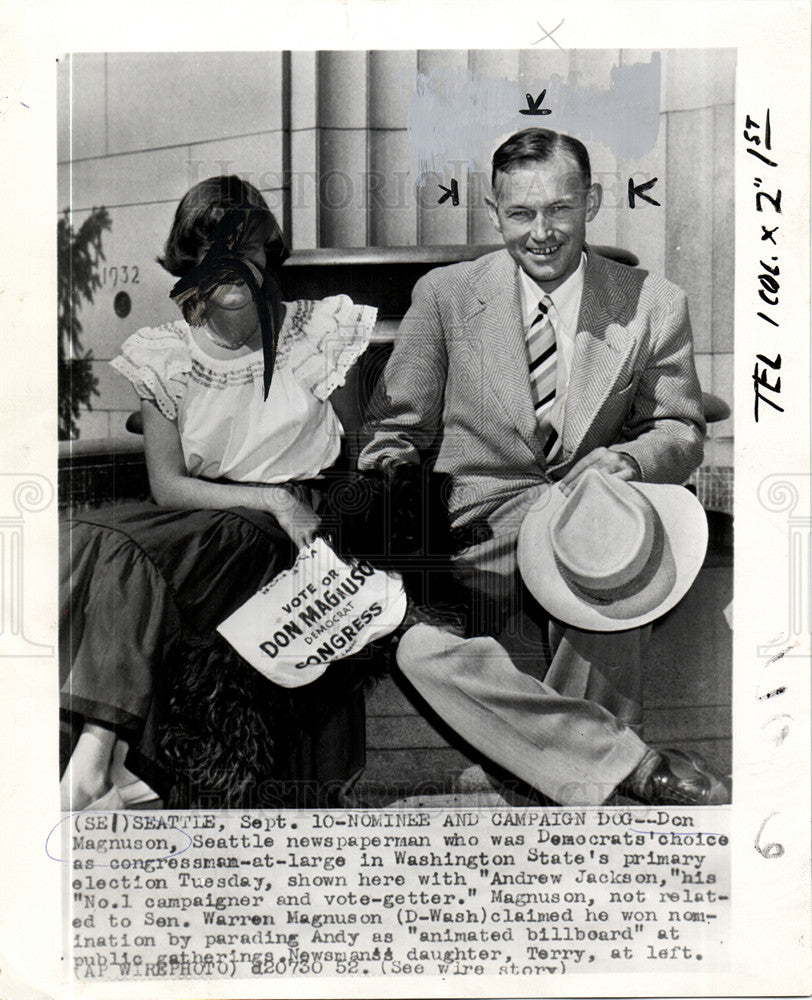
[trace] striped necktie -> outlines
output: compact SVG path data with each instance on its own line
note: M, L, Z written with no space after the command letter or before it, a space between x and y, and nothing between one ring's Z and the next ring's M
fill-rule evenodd
M555 330L549 312L552 302L546 295L539 303L538 311L530 325L527 336L531 390L544 456L549 461L557 449L559 441L558 432L552 427L551 420L556 391L556 359L557 351Z

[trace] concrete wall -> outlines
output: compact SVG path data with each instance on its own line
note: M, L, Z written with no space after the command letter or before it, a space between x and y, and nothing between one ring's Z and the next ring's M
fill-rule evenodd
M283 224L293 248L422 245L497 240L481 207L481 169L459 171L461 206L437 206L438 183L449 183L440 173L423 187L414 186L407 116L417 74L440 68L477 78L516 82L518 93L535 92L553 75L605 90L613 67L651 61L651 51L600 50L565 52L519 51L413 51L245 53L75 54L59 64L59 210L70 208L76 225L94 205L108 208L113 228L104 240L106 280L93 305L82 308L83 346L93 350L101 395L79 421L82 439L120 436L127 413L138 404L133 391L107 364L127 335L140 326L174 317L167 295L172 281L156 264L177 202L191 183L216 173L237 172L259 186ZM656 146L639 160L622 161L600 144L590 143L595 172L606 188L606 201L590 232L590 240L633 249L643 265L680 283L689 294L702 387L733 403L733 220L734 50L671 50L661 52L660 125ZM656 194L663 207L630 211L623 196L627 177L658 177ZM706 465L732 465L732 419L711 427ZM126 318L117 318L112 305L117 291L129 293L133 307ZM507 129L546 119L520 119L514 106L506 114Z

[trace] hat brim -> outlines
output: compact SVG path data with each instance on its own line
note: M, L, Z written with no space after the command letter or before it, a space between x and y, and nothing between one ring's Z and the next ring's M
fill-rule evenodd
M519 568L526 587L551 616L567 624L591 631L619 631L644 625L663 615L677 604L690 588L704 561L708 538L707 518L701 504L691 492L681 486L641 483L632 485L647 497L659 515L664 531L662 554L657 565L640 588L618 599L600 602L573 590L562 576L550 542L548 527L551 519L567 499L556 485L546 487L526 515L519 532L517 554Z

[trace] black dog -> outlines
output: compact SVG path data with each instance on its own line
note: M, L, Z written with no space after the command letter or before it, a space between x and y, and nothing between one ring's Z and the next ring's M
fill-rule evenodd
M449 615L461 629L465 623L466 596L451 574L451 558L460 545L449 525L447 498L451 477L418 465L397 465L382 471L345 474L332 480L327 488L322 513L322 529L340 556L364 560L375 568L398 572L403 579L411 610L417 611L420 618L435 618L444 625Z
M377 568L401 573L410 603L406 618L399 631L330 667L318 681L298 689L286 690L269 681L251 666L219 635L200 641L181 643L171 653L172 668L155 695L164 776L161 790L167 807L202 808L251 808L333 804L318 789L308 788L308 802L302 801L300 746L318 741L319 729L333 724L358 698L358 693L388 672L398 635L419 620L462 632L466 629L467 598L450 573L451 557L459 544L449 529L447 506L448 477L417 466L400 466L384 472L335 474L318 483L323 499L320 509L323 533L341 558L363 560Z

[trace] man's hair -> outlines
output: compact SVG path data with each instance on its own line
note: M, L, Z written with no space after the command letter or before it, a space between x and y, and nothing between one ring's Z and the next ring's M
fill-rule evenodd
M494 151L492 162L492 185L495 190L498 174L507 173L533 162L545 162L559 152L569 155L575 162L583 178L585 189L591 186L591 170L588 150L579 140L571 136L542 128L528 128L514 134Z
M183 277L193 269L208 246L211 232L229 209L256 208L269 212L273 221L271 236L265 246L268 268L273 270L280 266L289 254L280 228L261 193L249 182L235 175L221 175L211 177L196 184L185 194L178 206L163 255L157 261L174 276Z

